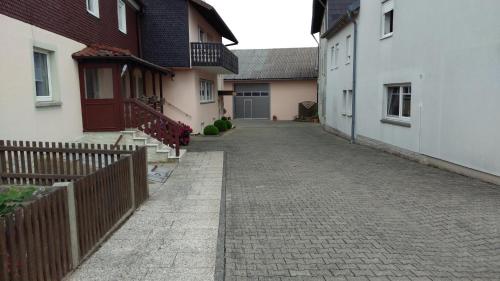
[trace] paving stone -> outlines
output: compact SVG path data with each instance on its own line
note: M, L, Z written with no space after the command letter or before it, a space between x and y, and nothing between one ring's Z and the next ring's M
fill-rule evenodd
M392 280L419 280L500 280L500 187L410 161L366 147L351 144L323 131L318 125L292 122L244 121L237 120L234 132L219 138L194 138L189 151L224 151L226 156L226 266L238 268L250 265L271 265L278 270L267 270L267 276L259 276L261 281L265 277L283 280L309 280L313 278L320 280ZM243 280L249 275L236 276L234 271L226 270L226 280ZM283 272L295 272L307 269L312 276L284 276ZM325 270L323 277L315 275ZM326 265L335 266L331 268L320 267ZM196 186L197 193L203 190ZM269 253L275 259L268 259ZM238 254L238 258L228 258Z

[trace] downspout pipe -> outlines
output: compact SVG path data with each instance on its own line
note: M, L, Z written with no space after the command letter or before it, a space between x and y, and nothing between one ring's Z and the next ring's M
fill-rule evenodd
M355 144L356 142L356 99L357 93L356 95L357 77L357 50L358 26L353 14L352 14L351 10L347 10L347 14L349 21L353 23L354 27L353 46L353 61L352 84L352 102L351 135L351 141L350 139L351 144Z

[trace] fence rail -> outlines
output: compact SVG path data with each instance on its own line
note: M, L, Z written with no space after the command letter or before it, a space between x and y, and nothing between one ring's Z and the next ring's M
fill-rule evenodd
M0 183L9 184L41 184L46 185L62 182L70 182L50 193L35 201L27 203L13 213L0 218L0 281L37 281L60 280L78 265L82 260L88 256L141 204L149 197L147 178L147 152L145 147L122 147L115 149L102 146L44 143L0 141Z

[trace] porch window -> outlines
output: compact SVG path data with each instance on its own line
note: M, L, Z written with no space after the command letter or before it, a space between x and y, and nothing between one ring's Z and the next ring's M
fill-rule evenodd
M200 101L201 103L205 103L214 102L213 89L213 82L208 80L203 80L202 78L200 81Z
M386 117L390 118L394 118L408 121L411 116L411 93L412 89L410 84L404 84L406 85L388 86L387 89L387 106Z
M91 14L97 17L99 17L99 0L86 0L87 11Z
M52 94L52 90L50 72L51 72L50 65L50 61L49 57L51 53L39 50L35 50L33 54L34 54L34 66L35 82L35 86L36 100L41 102L46 101L52 101L53 97Z
M85 85L85 93L87 99L113 99L113 76L111 68L86 68L84 73Z
M127 33L126 14L126 5L124 1L122 0L118 0L118 27L120 31L126 34Z

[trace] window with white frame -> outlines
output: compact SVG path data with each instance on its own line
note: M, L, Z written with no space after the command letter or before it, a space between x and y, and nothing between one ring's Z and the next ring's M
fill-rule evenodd
M213 89L213 82L208 80L205 80L201 79L200 82L200 102L203 103L214 102Z
M342 116L346 116L347 114L346 110L347 98L347 90L343 90L342 99L342 107L341 114Z
M335 66L335 47L333 46L331 47L330 62L331 68L334 68Z
M97 17L99 17L99 0L86 0L87 11L91 14Z
M352 109L353 91L351 90L347 90L346 105L346 114L348 117L352 117Z
M343 108L342 109L342 116L352 117L352 90L343 90L342 103Z
M206 42L207 40L207 35L204 30L200 27L198 29L198 36L199 42Z
M412 89L411 84L405 84L401 85L391 85L386 87L386 118L393 118L405 120L409 120L411 116L411 97Z
M351 35L348 35L346 38L346 64L350 63L352 57L351 42Z
M335 46L335 62L334 66L337 68L339 64L339 59L340 49L340 45L338 42Z
M127 32L126 12L126 5L124 1L122 0L118 0L117 4L118 16L118 29L122 32L126 34Z
M53 99L51 76L50 52L35 49L33 53L34 59L34 69L35 89L36 101L43 102L52 101Z
M393 0L388 0L382 3L382 35L384 38L392 35L394 30L394 4Z

